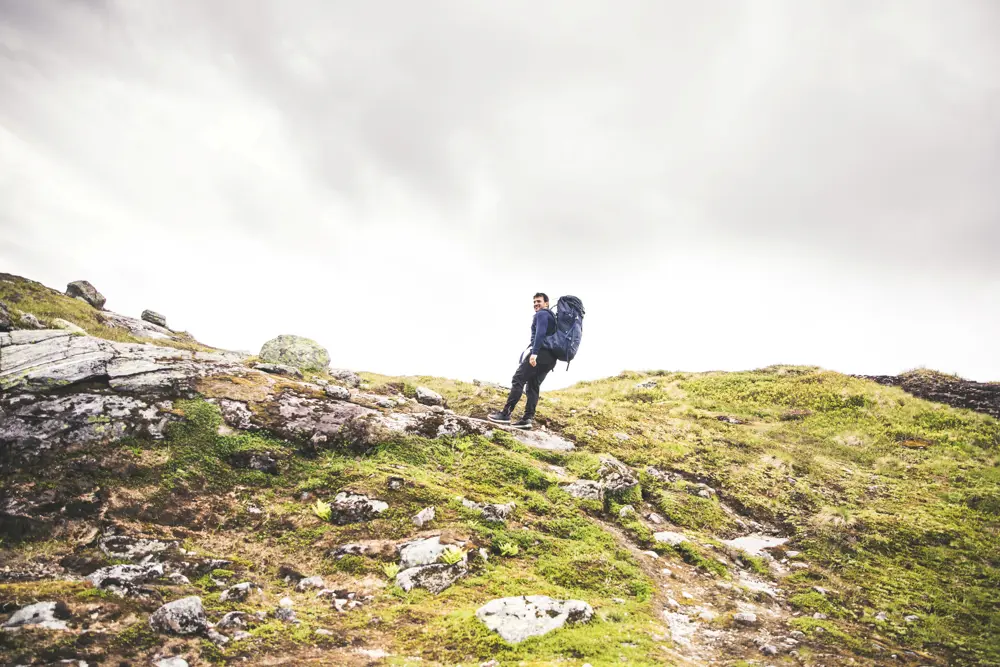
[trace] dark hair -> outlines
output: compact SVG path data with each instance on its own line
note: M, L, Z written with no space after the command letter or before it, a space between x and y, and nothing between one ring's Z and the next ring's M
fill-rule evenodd
M533 299L539 297L541 297L545 303L549 303L549 298L545 293L539 292L533 296Z

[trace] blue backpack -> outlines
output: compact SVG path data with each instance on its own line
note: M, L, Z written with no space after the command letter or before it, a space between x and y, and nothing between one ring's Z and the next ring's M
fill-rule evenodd
M582 328L585 311L581 300L574 296L564 296L559 298L553 312L556 320L556 332L545 337L543 345L546 349L550 350L558 360L567 362L567 370L571 361L576 357L582 337Z

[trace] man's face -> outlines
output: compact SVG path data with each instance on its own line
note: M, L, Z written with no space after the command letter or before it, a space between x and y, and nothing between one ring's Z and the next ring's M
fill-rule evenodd
M533 308L535 312L543 308L548 307L548 303L543 300L542 297L534 297L533 302Z

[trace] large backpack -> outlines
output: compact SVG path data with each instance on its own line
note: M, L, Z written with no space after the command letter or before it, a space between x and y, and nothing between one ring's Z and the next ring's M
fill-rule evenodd
M544 339L543 346L554 354L557 360L567 362L567 370L571 361L576 357L582 337L582 327L585 311L581 300L574 296L563 296L558 299L554 312L556 323L556 331Z

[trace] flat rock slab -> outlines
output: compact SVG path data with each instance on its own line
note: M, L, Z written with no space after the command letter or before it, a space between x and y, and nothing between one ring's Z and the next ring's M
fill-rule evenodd
M66 622L71 616L68 608L63 602L47 601L25 606L18 610L3 624L3 628L7 629L25 627L30 627L54 630L64 630L68 629Z
M687 537L682 533L671 531L661 531L653 534L654 539L658 542L666 543L672 546L676 546L682 543L689 541Z
M594 613L591 606L585 602L577 600L558 600L545 596L536 595L532 596L511 597L492 600L477 610L476 615L489 629L496 632L508 643L518 643L531 637L544 635L569 623L580 623L590 621Z
M409 568L398 573L396 577L396 583L406 592L418 587L425 589L434 594L439 593L449 587L459 579L465 576L468 571L464 560L452 565L438 563Z
M443 552L447 550L449 546L440 544L440 536L434 536L429 538L412 541L400 546L400 569L405 570L414 567L436 563Z
M769 555L765 553L768 550L784 545L788 540L788 538L769 536L755 533L750 535L744 536L729 540L723 540L722 543L731 548L740 550L754 556Z

